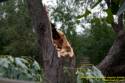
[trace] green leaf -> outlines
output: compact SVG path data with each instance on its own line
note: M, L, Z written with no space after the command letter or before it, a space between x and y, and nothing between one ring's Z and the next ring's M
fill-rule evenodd
M77 16L77 19L82 19L80 18L86 17L91 13L87 8L86 11L83 15L81 15Z
M91 23L99 24L100 23L100 19L99 18L95 18L91 20Z
M30 63L30 61L26 59L18 57L15 57L15 58L11 56L7 56L5 57L0 57L0 77L4 77L7 78L5 77L12 79L27 80L42 81L41 73L41 69L39 65L36 61L32 60L31 59L32 63Z
M99 0L91 7L92 9L98 5L102 0Z
M90 68L88 67L83 68L81 67L81 70L83 70L83 71L77 70L77 83L88 83L89 80L90 83L106 83L104 82L104 77L103 75L99 69L97 69L95 66L92 66ZM97 78L100 77L101 79L94 79L90 77L94 77L94 78ZM86 69L86 71L84 71ZM88 80L88 81L87 81Z
M113 21L113 13L111 12L111 8L110 8L107 10L106 11L108 15L106 19L107 21L107 22L111 24Z
M117 13L118 16L122 14L125 10L125 0L124 2L119 9Z

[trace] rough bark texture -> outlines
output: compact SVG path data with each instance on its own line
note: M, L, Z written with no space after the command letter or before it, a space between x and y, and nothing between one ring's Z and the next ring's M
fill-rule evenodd
M98 65L99 69L103 72L104 75L109 76L125 76L125 70L124 72L125 68L125 32L123 31L122 31L118 34L120 34L114 42L107 55L102 62Z
M40 52L39 60L40 58L41 60L41 62L39 62L42 66L42 64L44 65L45 79L45 83L63 83L63 69L62 60L57 58L57 53L52 43L51 30L48 15L47 17L47 13L45 9L45 8L41 2L41 0L27 0L28 9L30 14L32 18L33 28L35 28L36 34L37 32L38 41Z
M76 79L75 74L76 70L75 67L75 56L71 58L67 58L63 60L63 64L66 68L67 66L67 69L63 71L67 71L64 73L64 78L63 83L76 83L76 80L75 77Z
M113 30L117 33L117 36L115 41L114 42L107 55L98 66L98 68L102 71L104 75L109 76L125 76L125 70L124 72L125 68L125 33L123 25L123 15L120 15L118 18L118 24L114 23L112 23Z

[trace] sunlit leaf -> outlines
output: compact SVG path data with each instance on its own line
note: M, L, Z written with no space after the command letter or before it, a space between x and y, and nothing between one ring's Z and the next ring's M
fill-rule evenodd
M20 57L15 58L11 56L6 56L4 57L0 57L0 77L8 78L12 79L27 80L42 81L42 77L40 76L42 76L40 67L38 63L36 61L32 60L32 62L29 62L30 61L23 58L18 58ZM28 66L27 64L28 63Z
M25 62L24 64L20 58L15 58L16 65L17 65L25 69L27 69L27 65L26 67Z
M91 7L92 9L98 5L102 0L99 0Z
M88 83L89 80L89 83L106 83L104 81L104 77L100 70L95 67L96 66L92 66L90 67L86 67L82 68L82 66L80 70L77 70L77 82L80 83ZM100 79L94 79L90 77L99 78L100 76ZM84 71L85 70L87 71ZM86 80L87 80L87 81L86 82Z
M82 19L80 18L86 17L91 13L87 8L86 11L84 14L77 16L77 19Z

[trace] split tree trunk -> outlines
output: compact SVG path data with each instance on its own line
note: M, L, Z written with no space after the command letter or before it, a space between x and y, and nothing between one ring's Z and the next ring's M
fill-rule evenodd
M98 66L98 67L102 72L105 76L125 76L125 33L123 25L123 14L119 16L118 19L118 24L114 23L112 23L113 30L117 33L117 37L109 51L107 55Z
M40 53L39 58L41 61L39 62L41 66L43 64L44 66L45 83L63 83L63 69L62 60L58 58L57 57L57 53L55 47L54 47L52 42L51 31L49 19L47 15L47 13L45 9L45 8L41 2L41 0L27 0L28 9L31 17L32 18L33 28L35 28L35 30L37 34L39 47ZM42 61L43 58L43 62Z

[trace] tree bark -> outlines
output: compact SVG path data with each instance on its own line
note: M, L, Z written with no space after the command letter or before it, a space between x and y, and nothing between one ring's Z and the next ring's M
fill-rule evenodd
M43 65L44 67L45 83L63 83L63 70L62 59L60 59L57 57L57 53L55 47L53 45L51 33L51 31L49 19L47 15L47 10L46 12L45 8L41 2L41 0L27 0L28 9L31 17L32 17L33 29L34 27L37 34L40 53L39 57L40 61L40 65L44 64Z
M117 24L113 22L112 25L113 29L117 34L116 40L114 42L107 55L98 66L98 67L102 72L105 76L125 76L125 70L124 72L125 68L125 33L123 25L123 14L119 16L118 19L118 24Z

